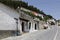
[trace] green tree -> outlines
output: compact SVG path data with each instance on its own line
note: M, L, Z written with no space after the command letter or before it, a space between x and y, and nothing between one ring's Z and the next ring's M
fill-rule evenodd
M50 15L46 15L51 19L54 18Z
M50 15L46 15L45 17L44 15L44 21L47 21L48 19L52 19L54 18Z

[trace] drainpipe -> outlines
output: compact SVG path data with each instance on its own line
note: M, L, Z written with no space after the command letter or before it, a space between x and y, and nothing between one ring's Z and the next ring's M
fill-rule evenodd
M16 24L17 30L16 28L17 35L16 33L17 37L19 35L18 26L18 20L17 18Z

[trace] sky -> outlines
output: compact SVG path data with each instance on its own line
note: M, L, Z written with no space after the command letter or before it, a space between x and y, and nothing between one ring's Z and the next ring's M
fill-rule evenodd
M60 19L60 0L24 0L22 1L28 2L29 5L32 5L36 7L41 10L43 10L44 13L48 15L52 15L55 19Z

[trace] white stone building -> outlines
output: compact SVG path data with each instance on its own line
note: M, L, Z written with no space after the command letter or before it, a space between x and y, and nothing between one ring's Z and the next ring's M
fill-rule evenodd
M14 9L10 8L7 6L1 3L0 3L0 38L10 37L9 36L16 36L16 35L19 35L17 34L17 29L19 31L21 30L20 27L22 26L20 25L20 20L19 20L19 17L20 16L19 13L16 11ZM16 22L18 22L16 23ZM17 23L18 23L18 24Z
M28 12L32 13L33 12L29 10L21 7L20 9L21 11L20 10L21 15L20 13L20 18L21 24L23 28L22 27L22 32L32 32L36 30L39 30L39 19L37 18L35 18L25 13ZM25 11L27 12L24 12Z

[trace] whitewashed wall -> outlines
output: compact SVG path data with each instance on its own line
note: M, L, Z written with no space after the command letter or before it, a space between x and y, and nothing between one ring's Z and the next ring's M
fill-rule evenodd
M9 7L5 5L0 3L0 10L12 17L14 18L18 18L19 16L18 12L17 12L12 8Z
M5 5L0 3L0 30L16 30L16 20L13 19L15 18L19 18L19 16L18 12L17 12L13 9L12 9L7 6L5 6Z

